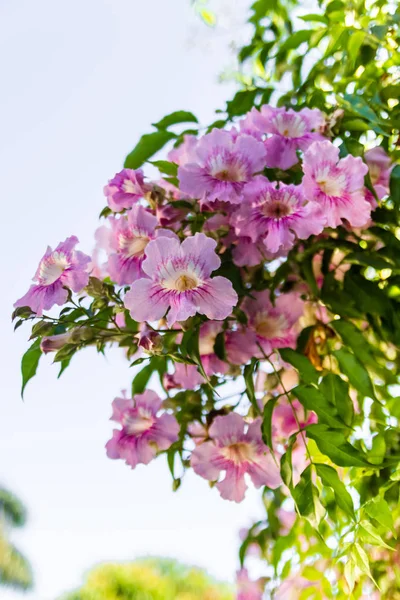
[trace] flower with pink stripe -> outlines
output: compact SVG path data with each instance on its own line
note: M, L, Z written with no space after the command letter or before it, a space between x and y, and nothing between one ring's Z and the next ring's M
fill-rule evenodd
M251 113L253 123L261 132L272 135L265 140L266 156L266 162L268 167L286 170L298 163L297 150L305 151L314 141L323 140L323 136L317 131L324 123L323 114L317 109L311 109L305 108L297 112L292 109L287 109L283 107L275 108L265 104L258 113L254 108Z
M303 166L304 177L302 183L306 197L310 200L318 203L321 213L325 218L326 226L335 228L341 225L344 219L353 227L361 227L367 224L370 218L371 210L371 204L365 199L364 184L364 178L368 171L367 165L363 163L362 158L349 155L339 161L339 149L328 141L313 143L304 155Z
M147 191L147 189L144 183L144 176L142 170L123 169L112 178L104 188L104 195L107 197L108 205L112 211L117 212L131 208L138 200L144 196Z
M306 239L312 235L317 235L323 230L325 219L323 215L318 212L318 204L314 202L307 202L300 186L280 184L279 188L263 177L257 177L244 188L244 196L248 203L242 204L239 211L233 215L232 220L237 235L249 237L253 243L262 239L267 251L271 253L290 250L296 239Z
M147 464L154 458L159 451L166 450L178 439L179 427L175 417L165 412L158 416L163 402L154 391L148 390L141 394L135 395L132 399L122 398L116 398L113 402L113 413L111 419L115 421L121 425L121 429L114 430L112 438L106 443L107 456L112 459L122 459L134 469L139 463Z
M168 327L179 321L184 321L197 313L204 314L210 319L222 320L229 316L238 299L230 281L222 276L211 278L211 273L220 266L220 259L215 252L216 242L202 233L198 233L186 239L180 244L177 239L162 237L152 241L147 246L145 252L146 257L142 264L142 268L147 277L134 282L125 297L125 305L130 311L132 318L139 322L160 320L168 310L167 318Z
M225 477L216 484L222 498L239 502L244 499L246 488L245 475L248 474L256 487L267 486L271 488L277 488L281 483L279 471L268 449L262 441L261 430L261 418L256 419L249 426L238 413L231 413L227 415L216 417L209 430L211 440L198 445L192 453L191 460L191 466L197 474L211 481L216 481L220 478L221 472L225 472Z
M74 292L79 292L87 285L89 277L89 265L91 261L90 257L74 249L79 239L75 236L71 236L57 246L54 252L49 246L40 262L37 270L33 279L37 283L31 286L27 293L14 304L15 307L29 306L38 316L42 315L43 310L49 310L54 304L62 305L67 301L68 295L67 287Z
M245 134L235 135L231 132L213 128L212 132L202 137L191 154L190 161L180 166L178 172L178 176L180 183L180 189L194 198L199 198L202 202L211 203L218 200L234 204L241 203L243 187L249 181L255 173L261 171L265 165L265 150L262 142L258 141L253 137Z

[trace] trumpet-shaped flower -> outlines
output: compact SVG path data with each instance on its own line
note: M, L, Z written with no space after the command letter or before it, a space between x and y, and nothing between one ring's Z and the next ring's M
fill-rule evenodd
M285 170L295 165L298 161L297 150L305 151L314 141L323 140L323 136L317 131L324 123L323 114L317 109L311 109L305 108L297 112L292 109L280 108L275 108L265 104L258 113L254 108L251 113L253 123L262 133L273 134L265 140L266 156L266 162L268 167Z
M142 170L123 169L112 178L104 188L104 195L107 197L108 205L112 211L117 212L130 208L148 191L144 183L144 176Z
M218 276L211 279L211 273L220 266L220 260L215 252L216 242L202 233L185 239L180 245L179 240L162 237L152 241L147 246L145 252L146 257L142 264L142 269L148 277L135 281L125 297L125 305L130 311L132 318L138 322L160 320L168 310L167 321L169 327L178 321L184 321L197 313L204 314L210 319L223 320L231 313L233 307L237 302L237 295L228 279Z
M14 304L15 307L29 306L39 317L44 310L50 309L54 304L62 305L67 301L68 295L67 287L74 292L79 292L87 285L89 277L88 268L91 261L90 257L74 249L79 240L76 236L71 236L57 246L54 252L49 246L40 262L37 270L33 279L37 283L31 286L27 293Z
M365 153L364 158L369 170L371 182L379 199L381 199L389 193L390 187L390 174L393 167L391 159L382 147L375 147Z
M262 441L261 430L261 421L260 417L248 426L242 417L236 413L230 413L229 415L216 417L209 430L211 440L198 445L192 453L191 464L197 474L211 481L219 480L221 472L225 472L225 477L215 485L223 498L239 502L243 500L247 487L244 475L248 474L256 488L264 485L275 489L281 482L279 471L268 449Z
M179 427L175 417L165 412L158 416L163 402L154 391L148 390L141 394L135 395L132 399L122 398L116 398L113 402L113 413L111 419L115 421L121 425L121 429L114 430L112 438L107 442L106 447L108 457L114 459L122 459L134 469L139 463L148 464L160 450L166 450L178 439Z
M252 294L253 298L247 297L243 303L242 308L248 318L247 332L249 348L253 348L253 355L262 357L263 353L268 354L274 349L290 346L294 346L297 336L296 323L304 311L304 303L300 298L299 294L292 292L284 294L278 297L273 305L270 299L270 295L268 289L260 292L255 292Z
M198 198L203 202L211 203L218 200L234 204L240 203L244 186L256 172L262 170L265 165L265 150L262 142L258 141L253 137L245 134L236 136L231 132L216 129L201 138L194 150L196 156L191 155L188 162L180 166L178 173L181 190L194 198Z
M164 234L168 237L175 237L174 233L168 230L160 229L156 229L158 222L157 218L141 206L137 205L128 212L127 216L123 216L118 219L114 218L110 219L111 231L109 229L109 238L108 242L109 254L107 269L110 276L113 281L120 285L126 285L143 276L141 266L145 256L145 250L148 243L153 239Z
M367 165L363 163L362 158L349 155L339 161L339 149L328 141L313 143L304 155L303 166L304 177L302 183L305 195L308 199L317 202L324 217L326 226L335 228L341 225L344 218L352 227L362 227L369 221L371 210L371 204L366 200L364 190L364 177L368 171Z
M307 202L300 186L290 185L281 185L278 189L264 177L257 177L244 188L244 195L247 203L242 204L239 211L233 215L232 220L237 235L249 237L253 243L260 239L264 242L267 251L271 253L290 250L296 239L306 239L311 235L317 235L323 230L325 218L318 210L318 204L314 202Z

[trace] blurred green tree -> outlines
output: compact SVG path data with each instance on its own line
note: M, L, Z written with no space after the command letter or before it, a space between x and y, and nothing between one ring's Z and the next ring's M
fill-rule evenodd
M24 525L26 520L26 512L25 508L19 499L6 489L0 487L0 585L7 585L21 589L27 589L31 587L33 581L31 568L28 561L14 546L8 539L10 527L20 527Z
M96 567L89 572L83 585L79 590L63 596L62 600L233 600L233 593L230 586L215 582L201 569L184 565L174 560L155 558L144 558L131 563L119 564L104 564Z

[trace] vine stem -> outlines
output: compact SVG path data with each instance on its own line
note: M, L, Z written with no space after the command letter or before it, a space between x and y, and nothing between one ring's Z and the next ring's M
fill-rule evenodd
M295 420L299 430L298 432L301 436L306 450L306 452L311 464L314 464L309 450L307 445L303 429L298 418L297 413L294 407L290 394L286 389L284 385L281 377L274 364L270 358L273 354L277 355L276 349L268 356L264 351L260 344L258 342L257 344L264 358L268 361L277 377L282 389L284 394L287 398L291 407Z

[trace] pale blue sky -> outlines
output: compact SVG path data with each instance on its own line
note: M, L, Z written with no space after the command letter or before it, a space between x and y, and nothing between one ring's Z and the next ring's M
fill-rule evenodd
M219 85L218 75L230 62L228 42L241 33L242 14L248 0L211 1L224 17L217 32L209 31L194 15L187 0L0 0L0 63L2 86L0 98L0 171L2 198L2 286L0 318L2 322L0 428L0 481L20 495L29 508L29 525L12 537L31 560L36 578L35 590L25 596L31 600L54 600L58 594L79 584L84 571L100 560L128 560L144 554L168 555L201 565L218 577L231 579L237 566L238 530L260 514L259 494L252 489L244 503L238 505L221 500L216 490L210 490L206 482L190 473L181 490L173 495L165 458L132 471L121 462L107 460L103 446L111 434L110 403L123 387L129 387L132 373L118 348L109 353L106 360L89 350L78 356L59 382L50 358L44 359L37 377L28 385L24 404L20 398L19 360L27 345L28 330L23 328L13 335L9 317L13 301L24 293L47 244L54 245L74 233L80 238L82 251L91 252L98 214L103 205L102 186L120 167L124 156L153 122L169 112L181 108L194 111L205 125L213 119L213 113L232 94L233 84ZM2 600L17 599L21 594L1 591Z

